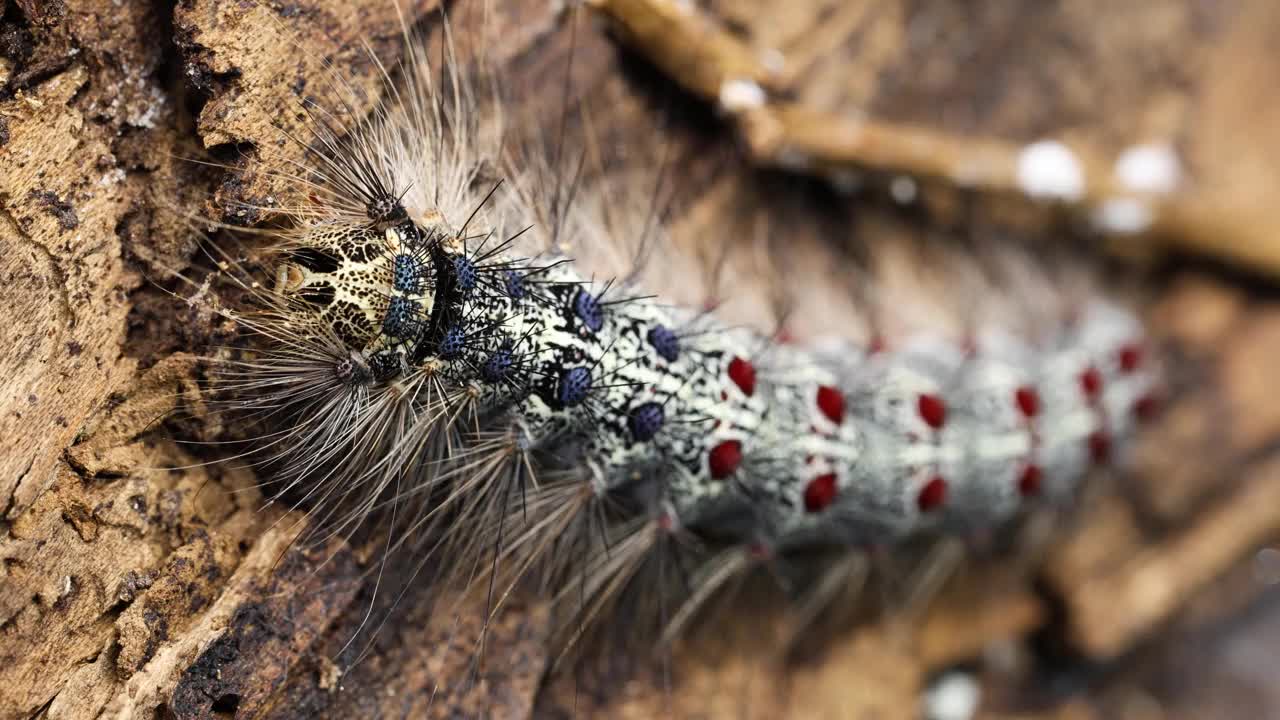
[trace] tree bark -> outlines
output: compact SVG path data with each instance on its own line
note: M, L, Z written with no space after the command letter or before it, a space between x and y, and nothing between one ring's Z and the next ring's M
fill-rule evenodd
M660 674L615 688L562 674L547 682L546 611L535 602L518 601L488 630L484 665L471 667L482 611L455 612L407 597L374 591L374 546L339 540L310 550L294 544L300 515L265 505L251 471L207 460L182 440L219 438L219 418L202 407L193 352L226 329L200 304L175 301L175 274L197 260L198 216L249 226L270 219L243 207L279 203L284 190L272 177L293 150L272 145L297 93L323 93L327 62L374 104L381 80L362 43L387 62L400 53L399 19L391 0L273 2L98 0L10 0L0 26L0 631L0 718L559 716L912 717L931 673L1004 650L1018 662L990 663L982 678L991 708L1044 697L1028 648L1050 644L1081 667L1107 670L1085 692L1032 717L1098 717L1139 697L1189 704L1201 716L1277 712L1265 691L1221 693L1240 677L1200 672L1193 697L1170 690L1198 666L1181 655L1198 636L1222 637L1206 653L1258 646L1221 628L1248 608L1257 627L1280 626L1259 548L1280 532L1280 410L1272 368L1280 350L1280 307L1259 276L1274 274L1280 225L1280 98L1271 87L1279 69L1280 11L1268 0L1208 4L1169 0L981 5L898 2L710 2L709 25L754 49L780 48L788 66L776 89L798 105L836 118L858 116L958 143L974 137L1015 148L1042 137L1060 137L1105 159L1152 138L1169 139L1182 159L1183 185L1153 234L1104 242L1117 254L1165 264L1151 288L1150 324L1179 369L1164 417L1139 443L1131 476L1088 500L1071 529L1032 565L974 560L924 609L831 634L813 662L778 664L767 610L743 606L707 620L716 630L680 648L669 692ZM688 234L730 225L744 210L735 188L765 183L733 153L771 165L742 126L708 112L701 72L684 75L659 43L623 52L592 23L568 34L551 2L501 2L481 24L458 11L457 43L487 43L527 112L549 127L563 108L564 63L608 144L652 148L642 109L674 105L672 174L693 187L671 220ZM917 171L890 153L866 180L853 232L888 244L997 226L1040 237L1064 230L1063 217L995 187L976 192L943 178L921 179L915 215L887 200L894 175ZM369 641L346 646L370 610L391 611L393 620ZM425 18L438 3L402 0L408 16ZM801 213L793 232L819 234L822 220Z

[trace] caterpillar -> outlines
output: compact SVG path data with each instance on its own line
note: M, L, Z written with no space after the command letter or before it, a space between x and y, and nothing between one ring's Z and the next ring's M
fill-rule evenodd
M1156 405L1161 374L1137 317L1121 305L1089 294L949 330L826 342L794 342L718 319L716 312L672 303L633 278L596 279L597 249L636 245L653 254L654 212L633 223L611 223L572 164L507 151L503 118L451 56L439 71L411 32L400 74L374 113L342 127L335 113L307 103L317 149L295 179L299 205L273 208L289 221L266 235L260 266L248 268L249 309L232 311L252 349L218 359L215 387L236 414L261 428L257 456L280 493L307 507L322 531L349 535L379 516L398 527L395 544L442 566L433 583L489 586L495 603L517 583L529 580L563 610L566 647L624 601L662 605L667 634L685 624L728 568L766 559L867 552L924 537L964 536L1000 527L1043 502L1068 501L1088 474L1118 452ZM681 584L647 585L646 564L674 548Z

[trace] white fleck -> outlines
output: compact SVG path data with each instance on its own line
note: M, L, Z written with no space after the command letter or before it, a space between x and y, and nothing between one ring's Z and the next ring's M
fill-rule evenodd
M794 171L804 171L808 169L810 165L810 158L803 152L793 147L786 147L777 153L777 163L782 167Z
M853 170L847 169L839 169L830 173L829 179L836 191L845 195L851 195L860 189L863 184L863 178L861 174Z
M719 102L722 108L730 112L737 112L760 107L764 104L766 98L764 90L754 81L747 79L736 79L723 82L719 94Z
M961 188L972 188L981 184L991 173L988 165L970 160L965 160L960 163L951 174L951 180Z
M128 108L129 114L126 118L126 122L136 127L147 128L154 128L157 120L166 103L166 98L159 88L151 87L149 91L150 98L140 111L132 107ZM120 98L116 97L112 102L111 108L114 113L120 104ZM139 85L143 84L140 80Z
M890 184L890 194L896 202L902 205L906 205L911 203L916 199L918 192L917 184L911 177L900 175L893 178Z
M975 716L981 699L981 690L978 684L970 674L961 672L949 672L936 680L926 693L924 701L924 716L929 720L969 720Z
M1015 641L1007 638L989 642L982 648L982 660L985 667L993 670L998 673L1011 674L1015 672L1020 665L1020 656L1021 648Z
M1143 232L1149 228L1153 220L1153 214L1149 206L1143 201L1133 198L1114 198L1104 202L1096 208L1092 215L1093 222L1096 227L1106 232L1118 234L1135 234Z
M1115 164L1114 171L1116 177L1126 188L1135 192L1157 194L1168 194L1177 190L1181 177L1181 163L1174 149L1166 144L1145 144L1131 147L1122 152Z
M318 673L318 684L321 689L331 692L336 691L341 686L341 678L344 672L337 665L323 656L321 656L321 666Z
M98 180L97 184L102 187L112 186L118 184L124 180L126 176L124 169L120 168L116 168L107 172Z
M1253 559L1253 572L1255 580L1261 585L1274 585L1280 582L1280 551L1275 548L1269 547L1258 550Z
M769 48L764 50L761 54L760 60L762 64L769 72L777 74L782 72L785 68L785 57L781 51L773 48Z
M1022 190L1031 197L1070 201L1077 201L1083 196L1085 189L1085 178L1080 164L1073 152L1063 144L1055 141L1039 141L1026 146L1019 155L1017 162L1017 181Z

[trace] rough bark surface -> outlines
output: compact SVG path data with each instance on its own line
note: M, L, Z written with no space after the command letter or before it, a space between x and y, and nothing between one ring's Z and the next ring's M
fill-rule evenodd
M377 547L339 541L305 551L292 543L302 518L264 503L251 472L217 463L180 441L219 437L218 419L203 410L192 351L224 329L201 306L172 299L172 273L191 263L199 236L189 216L255 224L288 199L272 176L292 158L272 124L297 127L290 100L327 91L325 65L334 66L371 105L380 85L362 42L384 61L400 52L399 19L390 0L226 1L8 0L0 26L0 718L585 717L915 717L926 682L941 669L978 662L991 717L1264 717L1280 711L1271 677L1280 628L1280 553L1260 549L1280 535L1280 413L1273 368L1280 351L1280 308L1273 290L1248 274L1165 252L1181 244L1177 235L1117 241L1115 250L1170 261L1154 285L1150 321L1180 369L1165 417L1140 441L1133 474L1092 498L1043 558L971 563L929 603L874 622L838 627L804 660L780 662L771 602L739 604L706 620L715 630L688 641L674 660L670 692L661 676L616 685L563 676L546 683L545 611L518 602L490 629L482 668L470 665L480 613L433 612L407 595L372 643L347 645L369 610L391 606L368 575ZM1065 136L1108 157L1151 137L1172 140L1183 159L1187 194L1280 233L1280 97L1272 87L1280 69L1280 10L1271 0L1011 3L879 2L711 2L713 17L753 46L782 50L793 98L821 109L1014 142ZM656 102L685 111L671 164L692 188L672 221L687 236L724 230L744 203L735 189L757 179L732 157L734 142L710 114L584 23L571 41L548 2L497 3L483 28L458 22L457 43L488 42L527 111L549 125L560 107L565 57L574 54L573 80L606 144L649 150L654 137L640 117ZM975 198L944 184L923 186L918 211L896 209L873 174L851 233L886 243L1006 223L1042 234L1061 232L1061 219L1011 198ZM425 17L438 3L401 1L409 17ZM794 232L819 233L803 213Z

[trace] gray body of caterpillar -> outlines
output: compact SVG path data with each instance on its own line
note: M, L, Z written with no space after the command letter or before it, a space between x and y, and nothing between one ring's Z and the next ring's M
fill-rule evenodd
M294 289L337 288L336 297L356 296L347 278L383 288L342 316L350 323L341 334L362 368L351 381L375 386L411 369L429 366L457 386L473 389L487 425L518 428L525 445L587 470L596 495L653 496L670 522L716 537L780 550L817 544L859 547L888 543L923 530L966 532L993 526L1016 514L1031 496L1064 497L1134 429L1134 420L1148 410L1158 377L1143 360L1143 328L1131 313L1097 300L1036 348L996 329L979 333L965 349L935 338L911 338L894 349L876 352L849 347L818 352L723 327L713 319L582 279L569 261L534 262L471 249L447 227L423 227L406 218L388 226L316 235L318 248L339 258L337 272L305 271Z

